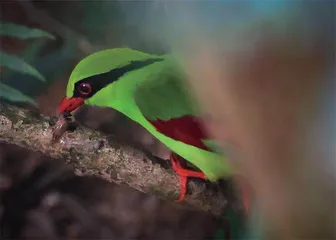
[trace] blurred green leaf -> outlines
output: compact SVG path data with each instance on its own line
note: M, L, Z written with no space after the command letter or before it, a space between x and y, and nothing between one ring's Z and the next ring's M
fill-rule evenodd
M39 38L43 37L51 39L55 39L56 38L52 35L42 30L33 28L29 28L24 26L11 23L0 23L0 36L5 36L16 37L22 39Z
M36 106L37 104L32 98L11 87L7 85L0 83L0 97L15 102L25 102L30 103Z
M42 81L45 82L45 78L33 67L17 56L6 53L0 51L0 66L3 66L8 68L12 70L18 71L18 72L27 74L37 78Z
M34 61L38 55L39 54L40 54L44 47L48 45L49 42L44 40L45 39L39 39L35 40L28 44L30 45L24 49L23 50L20 54L20 58L21 56L25 61L30 62ZM35 66L35 65L31 63L31 64Z

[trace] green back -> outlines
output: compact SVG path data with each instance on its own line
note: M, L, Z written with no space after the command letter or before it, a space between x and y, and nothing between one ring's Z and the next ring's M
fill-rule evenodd
M147 80L138 86L134 94L135 101L140 110L146 118L153 120L167 120L187 115L197 115L199 111L196 106L196 101L191 98L185 82L185 77L183 73L179 68L174 60L171 56L166 56L164 64L159 64L145 76Z

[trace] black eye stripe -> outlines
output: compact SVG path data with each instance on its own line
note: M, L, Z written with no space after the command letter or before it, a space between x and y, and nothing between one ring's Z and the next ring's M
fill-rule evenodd
M111 70L111 71L100 74L94 75L81 80L75 83L73 97L77 97L88 98L92 96L97 92L106 86L116 81L121 77L129 72L141 69L142 68L157 62L163 61L165 59L161 58L151 58L146 60L138 61L132 61L128 64L124 66L117 68ZM91 87L91 91L89 94L85 95L81 94L78 90L78 87L84 83L89 84Z

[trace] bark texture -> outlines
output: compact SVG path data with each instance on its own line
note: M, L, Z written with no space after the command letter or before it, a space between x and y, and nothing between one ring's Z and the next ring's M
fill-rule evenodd
M159 159L134 148L119 142L111 136L107 136L99 132L80 126L74 132L66 132L58 142L54 144L51 143L52 135L52 127L57 119L41 115L37 113L4 103L1 103L0 116L0 141L5 143L14 144L31 150L40 152L47 156L58 159L63 159L69 164L73 166L75 173L82 175L94 175L119 184L126 184L140 191L154 195L172 201L178 198L179 192L179 180L172 169L169 161ZM231 184L228 182L217 184L195 181L189 183L189 193L184 204L187 207L191 207L218 215L222 214L229 202L239 207L232 193Z

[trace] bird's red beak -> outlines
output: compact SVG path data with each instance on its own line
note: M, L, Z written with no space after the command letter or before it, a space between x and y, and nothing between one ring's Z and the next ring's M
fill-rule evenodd
M76 98L72 97L70 98L64 97L61 102L58 111L59 109L59 113L70 113L78 108L85 103L83 98Z

